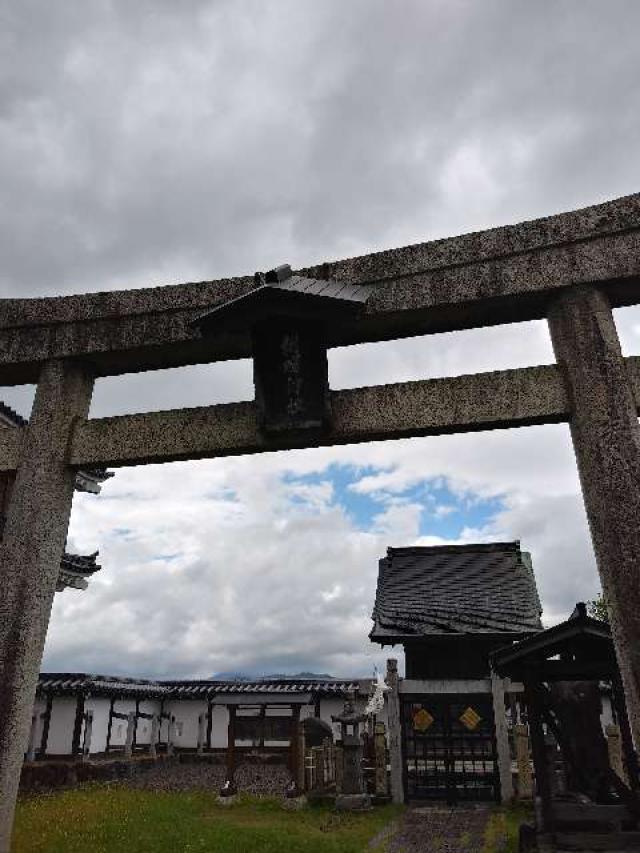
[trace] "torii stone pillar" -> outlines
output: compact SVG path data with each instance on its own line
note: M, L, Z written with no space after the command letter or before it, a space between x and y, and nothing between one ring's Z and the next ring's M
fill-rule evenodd
M631 381L623 357L611 308L606 295L595 287L586 285L570 289L552 304L548 317L551 336L557 360L563 373L572 405L571 432L595 554L605 596L610 606L610 620L619 666L625 689L630 722L636 746L640 748L640 429Z
M0 853L9 852L12 822L24 751L28 736L36 687L47 629L66 537L73 495L75 472L67 465L67 453L75 422L87 417L93 388L93 378L84 365L70 361L56 360L43 364L31 417L25 432L21 457L6 520L0 554Z

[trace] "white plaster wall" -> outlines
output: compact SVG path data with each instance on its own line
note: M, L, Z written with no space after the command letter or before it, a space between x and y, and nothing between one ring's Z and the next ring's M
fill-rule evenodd
M40 747L44 724L43 715L46 709L46 700L39 698L37 698L34 703L32 714L36 719L34 730L34 735L33 739L36 747L36 754ZM28 749L31 735L31 729L30 727L25 744L24 751L26 753Z
M48 737L47 754L60 755L71 753L76 712L76 697L53 697L51 717Z
M151 736L152 720L147 718L139 718L137 723L136 736L136 745L149 747ZM160 702L155 700L146 700L140 701L139 708L140 713L159 715L160 711Z
M124 747L126 742L127 726L127 719L119 719L114 717L112 725L110 748L120 747ZM125 699L123 700L117 700L114 704L114 712L123 714L127 714L131 712L135 712L135 699Z
M196 748L198 737L198 718L201 713L207 714L208 704L206 699L195 699L191 700L175 700L164 704L166 712L173 715L176 721L174 728L174 745L179 748Z
M110 703L110 699L99 697L87 699L85 706L85 711L93 711L93 720L90 750L91 754L104 752L106 748ZM82 746L84 735L83 730L81 744Z
M228 733L229 715L226 707L219 705L213 705L212 710L212 720L211 743L211 748L227 748Z
M54 697L53 702L47 752L51 754L70 754L76 713L76 697ZM207 699L165 701L163 712L174 715L177 722L182 724L181 734L178 726L174 730L174 745L179 748L197 748L198 714L207 713ZM92 710L94 716L91 749L92 754L104 752L106 748L110 702L109 698L96 697L87 699L84 710ZM211 747L220 749L227 747L229 714L225 705L213 705L212 714ZM345 701L341 698L323 698L320 703L320 717L332 727L335 738L339 737L340 731L339 725L332 723L331 716L341 714ZM113 718L110 746L114 748L123 748L126 741L127 720ZM151 719L139 719L136 735L136 743L141 746L149 746L151 730ZM39 718L35 744L40 744L43 722L40 718L46 707L45 700L38 699L34 705L34 712ZM122 699L114 702L114 711L123 714L135 711L136 704L134 699ZM145 700L140 702L140 712L160 714L161 705L160 700ZM300 707L300 718L312 717L315 713L314 704ZM160 725L160 741L166 742L168 734L168 722L165 718ZM376 719L387 723L387 704ZM366 697L355 703L360 713L366 705ZM610 711L605 702L604 724L610 720ZM283 746L285 742L269 741L265 746ZM285 714L290 712L283 710L269 709L270 714Z

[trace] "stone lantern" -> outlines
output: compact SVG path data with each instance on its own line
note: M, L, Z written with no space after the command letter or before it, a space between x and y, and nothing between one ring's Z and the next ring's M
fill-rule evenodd
M365 793L362 769L363 750L360 729L360 725L367 720L367 714L358 714L355 709L355 692L346 698L342 714L332 717L332 721L340 724L341 732L343 765L342 782L342 791L336 798L336 808L346 810L358 810L371 807L370 797Z

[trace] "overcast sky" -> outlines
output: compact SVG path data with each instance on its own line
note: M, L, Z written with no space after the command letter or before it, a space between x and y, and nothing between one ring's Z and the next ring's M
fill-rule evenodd
M294 267L542 216L640 190L640 4L635 0L339 0L208 0L187 2L104 0L2 0L0 12L0 297L55 295L240 275L289 261ZM44 666L50 670L93 671L150 676L207 676L220 671L321 671L341 675L367 675L385 656L367 640L379 558L389 545L519 539L531 551L548 624L566 616L577 600L595 596L598 583L567 427L557 426L121 470L98 497L76 496L69 543L80 552L99 550L103 569L85 593L69 591L56 596ZM330 380L335 388L553 362L545 323L531 323L332 351ZM91 414L97 415L252 398L250 363L240 362L98 381ZM640 310L616 312L625 353L640 353ZM2 397L28 415L31 389L2 389Z

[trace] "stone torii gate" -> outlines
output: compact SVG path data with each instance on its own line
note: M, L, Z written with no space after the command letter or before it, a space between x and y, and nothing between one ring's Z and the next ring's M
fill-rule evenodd
M323 319L322 332L314 338L314 310L307 299L298 315L300 338L279 327L274 341L246 321L197 324L199 316L256 291L251 278L58 298L0 301L0 385L38 383L29 425L0 436L0 471L17 471L0 551L0 849L7 852L23 752L28 738L32 704L72 502L74 474L81 467L120 466L405 437L566 422L570 425L597 562L611 612L613 632L636 744L640 737L640 358L623 358L611 309L640 302L640 194L590 208L521 224L327 264L305 271L304 276L366 287L368 299L342 323L335 310L322 313L322 295L314 303ZM558 364L554 365L338 391L328 389L325 348L539 318L547 318ZM245 357L255 354L256 401L89 420L87 416L95 377ZM294 372L311 357L316 393L314 416L288 425L264 415L270 373L257 358L277 350L285 361L283 378L285 393L301 392ZM297 413L295 405L285 400L280 412ZM307 329L313 340L311 356L305 350Z

